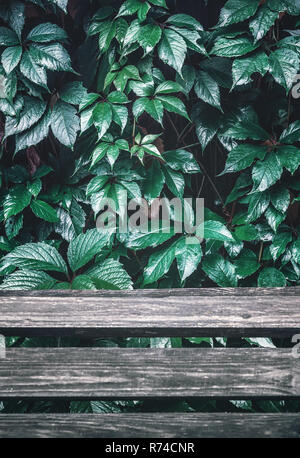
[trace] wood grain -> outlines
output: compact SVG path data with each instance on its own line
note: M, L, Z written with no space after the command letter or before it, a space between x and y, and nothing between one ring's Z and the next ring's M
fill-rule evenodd
M189 413L185 414L163 413L151 414L142 413L138 414L0 414L0 438L131 438L227 438L300 438L300 414L270 414L216 413Z
M0 292L0 334L9 335L70 335L94 337L135 336L208 336L289 337L300 332L300 288L226 288L118 291L62 291Z
M108 399L132 399L164 397L168 398L211 397L235 399L262 398L292 398L300 396L300 359L293 358L290 349L265 349L261 348L233 349L228 348L202 349L183 348L179 349L64 348L63 348L7 348L7 358L0 360L0 398L37 398Z

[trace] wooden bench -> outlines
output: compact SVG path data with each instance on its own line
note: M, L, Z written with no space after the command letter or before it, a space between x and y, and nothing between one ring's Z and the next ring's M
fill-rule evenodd
M254 399L269 399L284 400L300 398L300 358L293 357L291 348L169 348L165 349L117 348L11 348L6 348L6 355L0 359L0 400L15 399L120 400L171 398L183 399L200 398L237 400ZM276 289L223 289L117 291L82 292L72 291L22 292L0 292L0 334L7 336L50 336L113 337L144 336L209 337L234 336L291 338L300 332L300 288ZM0 414L0 437L144 437L178 438L219 437L300 437L300 413L157 413L92 414Z

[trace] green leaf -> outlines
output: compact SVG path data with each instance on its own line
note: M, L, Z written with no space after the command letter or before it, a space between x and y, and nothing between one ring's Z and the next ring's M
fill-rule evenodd
M215 283L220 286L225 287L233 287L237 286L237 278L235 266L227 260L218 254L212 254L204 257L202 263L202 268L206 275Z
M42 189L42 181L38 178L33 181L28 183L27 184L27 190L36 198Z
M238 226L235 230L234 234L238 241L252 241L257 240L258 236L257 231L255 227L249 224L246 225Z
M227 159L225 168L222 174L236 172L244 169L248 167L253 163L255 159L263 159L267 152L267 147L259 146L248 144L240 144L229 152Z
M185 14L177 14L170 16L166 22L166 23L174 25L179 27L190 28L193 30L203 31L203 28L201 24L193 17L189 15Z
M128 120L128 111L126 107L122 105L113 105L111 106L112 110L112 118L115 123L121 128L121 132L123 132L127 124Z
M5 27L0 27L0 46L10 46L19 45L20 43L18 37L14 31Z
M250 222L254 221L257 219L265 212L269 205L270 201L270 194L267 190L267 192L258 192L251 194L248 209L248 214L247 221Z
M184 178L182 174L173 170L170 168L164 167L164 172L166 183L169 189L175 196L179 197L183 197L185 182Z
M127 97L123 92L117 91L112 91L107 97L108 101L111 103L118 103L123 104L128 102L128 98Z
M297 52L287 48L282 49L278 49L270 54L269 58L270 66L270 72L274 78L277 83L281 85L285 88L287 93L291 89L298 71L300 60Z
M15 153L27 147L34 145L36 146L38 143L47 137L51 120L51 112L49 109L43 116L38 123L32 128L23 133L16 136L16 148Z
M135 94L139 97L143 97L152 96L154 92L154 85L152 80L148 81L131 81L129 84L130 89L134 91Z
M80 128L80 124L76 109L70 105L62 101L58 101L55 105L52 112L51 119L51 128L54 135L62 144L68 147L73 148L77 137L77 133Z
M210 77L207 72L199 71L196 76L195 91L198 97L207 103L213 106L222 111L220 100L220 96L219 87L215 80Z
M133 112L134 116L138 119L141 115L142 113L146 111L153 119L161 124L162 124L163 118L164 107L161 101L157 99L153 99L151 100L145 97L137 99L134 103L133 108Z
M187 237L183 237L176 243L176 255L177 265L180 277L183 283L197 268L201 260L203 255L201 245L194 236L193 238ZM191 241L195 241L195 243L190 243Z
M23 215L19 213L18 215L7 219L5 225L5 231L8 239L10 240L16 237L19 233L23 226Z
M44 42L59 41L67 39L67 35L65 31L61 28L55 24L51 23L42 23L37 26L33 29L31 31L27 36L27 40L37 42L43 43Z
M233 63L232 70L233 82L232 89L236 86L244 85L253 82L252 77L253 73L260 73L263 77L269 69L269 60L267 55L263 52L258 51L247 58L235 59Z
M206 49L205 48L203 44L199 44L198 42L201 38L198 31L180 28L179 27L171 26L172 31L176 32L177 34L183 38L188 48L198 53L205 55L207 55Z
M59 221L59 219L56 212L50 205L43 201L39 200L32 200L32 201L30 206L34 214L38 217L46 221L54 223Z
M75 277L73 281L72 280L71 289L74 290L97 290L95 283L92 280L89 276L85 275L80 275L76 277Z
M176 171L181 171L188 174L200 173L200 168L192 153L181 149L174 150L165 152L163 156L167 164L167 166L171 168Z
M282 287L286 286L286 280L284 275L278 270L276 268L268 267L269 268L264 268L260 273L260 274L258 278L258 286L261 287Z
M46 69L39 65L36 61L36 57L28 50L24 50L26 51L23 53L20 65L20 70L26 78L40 86L47 88L47 80Z
M223 8L222 8L217 26L218 27L222 27L227 26L231 24L242 22L255 14L260 3L260 0L253 0L249 1L245 0L228 0Z
M298 168L300 164L300 149L297 147L290 145L284 145L286 146L279 147L277 153L278 158L280 162L281 166L285 167L291 174L294 174Z
M159 56L162 61L166 63L173 68L181 75L181 73L187 51L187 47L185 42L183 38L179 34L172 30L165 29L163 34L163 38L159 46L158 50Z
M9 136L18 134L30 128L40 120L44 114L47 106L46 102L37 99L32 97L24 97L24 104L21 112L18 117L7 117L5 125L5 138L9 137Z
M168 272L175 258L176 252L176 247L174 244L165 249L152 254L149 259L147 266L144 271L144 278L143 285L151 284L155 282Z
M99 49L101 53L105 53L108 49L112 41L115 37L116 33L116 22L114 21L107 21L102 23L101 24L101 28L99 31Z
M291 233L287 232L283 232L275 235L273 239L272 244L270 247L270 252L274 261L275 261L285 252L287 245L291 242L292 238L292 237Z
M29 51L30 55L34 58L36 63L42 67L53 71L73 71L71 65L71 60L69 55L63 46L59 43L54 43L52 44L34 44L30 45Z
M259 264L257 255L251 250L247 249L244 249L240 255L233 261L233 263L236 269L236 274L239 279L243 279L248 277L254 274L260 268L260 264Z
M57 281L44 272L24 269L25 270L19 270L6 277L0 287L1 290L29 290L27 291L36 290L46 290L50 289L54 286Z
M290 204L291 198L289 191L285 187L281 186L272 189L271 192L271 201L276 210L277 210L282 213L286 213L287 210Z
M83 86L82 82L77 81L73 81L64 85L62 89L59 94L61 99L62 100L67 103L69 103L75 105L80 105L87 95L87 91L85 87Z
M17 185L10 189L9 193L7 195L4 200L3 206L4 214L4 218L7 219L12 216L16 215L22 211L30 204L31 198L31 194L27 190L24 185Z
M157 45L160 40L162 35L162 31L160 27L157 25L153 24L149 24L140 28L137 36L137 40L141 46L142 46L146 53L148 53Z
M271 205L270 205L266 211L265 213L265 217L269 225L273 230L275 232L276 232L279 226L284 220L286 216L279 212Z
M227 130L222 134L226 137L233 138L239 140L245 140L249 139L254 140L266 140L269 138L269 134L262 128L257 124L248 120L246 121L242 121L233 125Z
M115 260L111 259L106 259L103 263L88 270L87 274L92 280L98 289L128 290L132 289L132 281L130 277L125 270L121 263Z
M171 96L159 95L156 98L157 101L158 99L161 103L162 101L163 106L167 111L176 113L184 117L190 121L190 119L186 111L186 108L184 104L179 98Z
M97 145L92 154L92 161L91 168L105 156L107 151L111 144L102 142L98 145Z
M256 41L261 40L274 24L278 16L278 12L272 10L266 5L262 5L257 14L252 20L249 24L249 27L255 40Z
M102 249L108 245L110 237L110 234L106 233L102 233L95 229L90 229L85 234L81 234L71 241L68 250L68 258L69 264L73 272L78 270L92 260L94 256L100 253Z
M210 53L218 56L229 57L238 57L249 53L257 48L259 44L253 44L250 38L245 37L241 37L232 39L222 37L217 39Z
M96 128L98 132L98 138L101 139L105 134L110 126L110 125L112 121L112 112L111 105L108 103L104 102L102 103L98 103L94 109L93 112L93 120Z
M105 176L101 177L102 176L96 177L94 177L89 183L87 187L86 193L87 197L93 194L93 193L98 192L107 184L109 178Z
M67 274L67 266L62 257L54 247L45 243L28 243L14 249L13 251L4 257L4 262L11 264L22 269L54 271Z
M50 2L56 5L66 13L67 13L67 10L68 0L50 0Z
M194 120L196 128L196 133L203 150L204 151L207 146L213 139L218 131L223 120L223 116L220 111L212 107L201 101L196 105L192 114L192 119Z
M143 193L145 197L150 203L156 198L160 197L165 181L165 177L161 169L159 162L156 159L151 165L147 172L146 178L143 184Z
M231 233L224 224L219 221L215 221L211 220L210 221L206 221L198 226L196 233L199 234L204 233L204 237L204 239L208 239L224 241L234 241L234 239ZM204 227L204 232L203 231L203 225Z
M176 92L181 92L182 90L182 89L181 85L175 82L171 81L164 81L157 87L155 91L155 95L168 94Z
M115 163L119 156L120 152L119 148L115 145L111 145L108 149L106 153L107 159L109 163L109 165L110 163L112 170Z
M256 162L252 170L252 177L254 185L254 189L257 191L264 191L277 182L281 177L283 171L282 166L276 154L272 153L268 153L265 160Z
M9 74L12 72L19 63L22 55L22 47L20 46L15 46L7 48L6 48L2 54L1 58L1 62L6 73Z
M174 230L169 227L168 225L163 223L159 227L146 230L139 230L137 229L131 232L128 232L125 237L122 241L127 248L131 249L136 251L145 249L150 247L154 248L162 244L173 237L175 235Z
M283 131L280 137L279 141L282 143L286 143L291 144L295 142L299 141L300 135L300 121L298 120L291 124L290 124L288 128Z

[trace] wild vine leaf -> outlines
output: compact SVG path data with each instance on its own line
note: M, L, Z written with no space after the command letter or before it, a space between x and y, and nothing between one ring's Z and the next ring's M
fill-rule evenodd
M249 53L255 50L258 46L258 44L253 44L253 41L247 37L231 38L220 37L216 41L210 53L217 56L228 57L238 57Z
M237 275L235 266L226 259L225 259L219 254L212 254L204 257L201 267L207 276L215 283L219 286L226 287L233 287L237 286Z
M267 55L263 52L257 51L257 52L248 57L241 58L239 59L235 59L232 66L232 70L233 82L232 89L236 86L244 85L252 82L252 75L255 73L260 73L263 77L269 69L269 59Z
M265 160L260 160L256 162L252 170L252 177L255 191L264 191L280 180L283 170L282 166L276 154L268 153Z
M16 215L24 210L30 203L31 199L31 195L27 190L24 185L20 184L13 187L9 192L5 198L3 204L4 218L7 219L12 216Z
M45 68L44 68L36 62L36 56L31 53L30 50L25 50L22 56L20 66L20 70L24 76L34 83L43 87L47 89L47 77Z
M176 254L176 247L174 244L169 247L152 254L149 259L148 263L144 271L143 284L144 285L150 284L155 282L168 272L175 258Z
M77 137L77 133L80 129L80 125L79 118L77 115L77 110L69 104L62 101L58 101L55 105L52 112L51 117L51 129L55 137L64 145L70 148L73 148Z
M56 211L47 203L41 200L37 199L38 200L32 200L31 204L30 206L34 214L38 217L44 220L49 222L54 223L59 221Z
M278 269L270 267L266 268L264 268L260 273L259 277L258 278L258 286L261 287L282 287L286 286L286 279L284 275Z
M179 34L174 31L169 29L164 29L163 37L159 45L158 51L160 59L165 62L177 71L181 75L182 68L184 63L187 51L187 46L183 38Z
M215 80L209 76L206 72L199 71L196 76L195 91L198 97L207 103L221 110L222 111L220 100L220 96L219 87Z
M92 280L98 289L103 289L128 290L132 289L132 281L129 275L126 271L123 266L120 262L113 259L108 259L97 265L88 270L86 273Z
M4 257L4 262L11 264L22 269L33 270L51 271L60 272L66 274L68 273L67 266L64 260L55 248L45 243L28 243L15 248L14 250Z
M293 84L298 71L299 65L299 57L297 52L290 49L285 48L283 49L278 49L270 54L269 58L270 66L270 72L278 84L282 85L286 90L287 93L291 88Z
M85 233L81 234L71 241L69 246L67 255L69 264L73 272L75 272L92 260L95 255L99 254L104 247L108 245L111 236L108 232L102 233L96 229L91 229Z
M176 243L176 257L177 265L180 277L182 282L183 282L194 273L201 261L203 254L201 246L198 240L194 237L183 237Z
M241 22L247 19L255 14L257 10L261 0L253 0L250 2L243 0L228 0L223 8L222 8L217 26L215 27L222 27Z
M13 46L5 49L2 54L1 58L1 62L6 74L9 74L16 68L20 61L22 54L22 47L20 46Z
M278 16L278 11L273 11L269 8L267 4L263 4L260 8L257 14L251 21L249 27L256 42L261 39L262 39L274 24Z
M112 121L112 109L110 104L105 102L101 103L98 103L94 109L93 112L93 120L96 128L98 132L98 138L101 139L105 134L109 128Z
M196 233L197 235L204 234L204 239L208 239L224 241L234 241L234 239L231 233L224 224L218 221L208 220L198 226Z
M9 137L9 136L18 134L30 128L40 120L44 114L46 110L47 106L46 102L40 100L36 98L30 97L25 97L23 107L18 117L6 117L5 128L5 138Z
M31 31L27 36L27 40L34 42L41 43L56 41L66 40L68 37L65 31L61 28L55 24L47 22L49 23L43 23L38 25L33 29Z
M252 165L255 159L263 159L267 153L267 147L260 146L248 144L240 144L229 152L226 163L224 171L221 173L223 174L241 171L242 170Z
M36 270L37 271L31 270L24 269L16 271L4 279L3 283L0 286L0 290L21 290L25 291L38 290L46 290L51 289L55 285L57 281L51 277L51 276L44 272Z

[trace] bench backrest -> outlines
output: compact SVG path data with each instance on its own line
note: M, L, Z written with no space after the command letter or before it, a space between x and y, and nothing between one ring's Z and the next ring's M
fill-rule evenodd
M246 399L300 399L300 360L291 348L169 348L165 349L135 348L82 348L8 348L4 358L0 356L0 399L98 399L201 398L237 400ZM38 336L125 337L131 336L202 337L244 336L253 337L278 337L291 338L300 332L300 290L296 288L256 289L225 289L153 290L121 292L101 291L97 292L67 291L32 292L1 292L0 297L0 334L8 336ZM300 437L300 414L204 414L200 413L176 414L105 414L105 419L91 415L28 414L24 416L0 414L0 438L12 435L35 437L99 436L114 437L242 437L261 436Z

